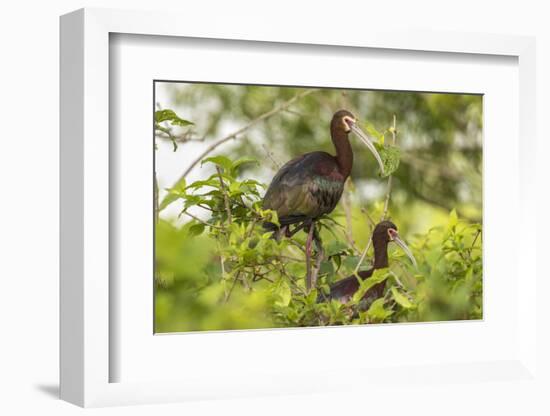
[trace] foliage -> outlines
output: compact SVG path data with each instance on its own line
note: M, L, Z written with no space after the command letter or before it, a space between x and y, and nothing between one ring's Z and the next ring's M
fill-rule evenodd
M170 126L175 127L186 127L195 125L193 122L180 118L174 111L169 109L159 110L155 112L154 121L154 127L156 132L164 133L165 137L171 139L173 146L174 153L178 147L177 143L178 139L177 136L174 135Z
M227 136L226 126L254 125L220 153L202 160L202 168L207 174L193 180L183 177L159 190L157 201L155 294L155 331L164 332L330 325L387 323L473 319L482 318L481 151L481 97L473 95L352 91L321 89L296 102L290 111L281 111L274 122L270 119L252 124L256 118L295 96L299 89L220 85L180 84L169 90L174 108L187 116L181 119L174 110L160 110L155 113L156 151L163 151L162 142L171 143L174 156L179 144L206 137ZM326 256L320 265L317 288L308 293L305 287L305 232L299 232L290 238L275 239L262 225L265 221L278 223L276 213L262 208L261 199L267 183L280 163L296 155L313 150L333 151L327 135L331 113L340 108L350 109L362 120L362 127L374 141L384 163L386 180L379 177L377 165L369 154L354 144L354 167L341 202L333 212L319 222ZM326 293L334 282L372 266L372 246L361 263L361 253L368 246L374 222L389 216L412 249L418 263L416 270L397 248L390 245L390 268L375 271L371 278L361 282L359 291L347 302L318 302L319 293ZM386 287L381 297L361 300L363 294L384 281ZM399 127L377 128L388 124L394 114L399 114ZM204 137L195 138L195 127Z
M168 110L160 110L155 112L155 123L160 124L161 122L168 121L175 126L186 126L194 124L187 120L185 120L176 115L176 113L172 110L166 109Z
M380 145L378 144L374 144L379 153L383 163L384 167L384 174L380 177L387 177L397 171L399 164L401 153L399 148L395 146L391 145L384 144Z
M390 252L390 269L377 270L372 277L362 282L359 291L346 303L317 301L319 291L327 292L329 285L342 277L354 274L360 256L345 240L343 228L334 217L321 220L326 256L320 268L318 289L307 293L305 287L304 232L278 241L262 227L264 221L277 222L276 212L261 209L261 196L265 186L256 180L239 178L239 173L246 165L256 163L248 158L233 160L221 155L204 159L202 164L213 164L217 171L207 178L168 191L174 198L183 200L182 214L192 219L181 226L161 219L156 228L156 332L354 324L480 318L482 309L481 282L481 229L479 225L459 221L455 211L451 212L446 226L433 228L425 235L417 236L412 246L419 262L419 270L413 270L407 259L394 250ZM365 302L360 299L370 287L384 281L388 283L383 297ZM208 215L204 220L188 213L194 207L202 209Z

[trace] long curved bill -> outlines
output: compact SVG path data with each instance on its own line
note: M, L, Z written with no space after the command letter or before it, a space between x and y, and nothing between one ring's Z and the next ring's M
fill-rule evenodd
M382 175L384 175L384 165L381 158L372 141L356 124L351 125L351 129L361 140L368 148L372 153L379 165Z
M414 266L416 269L417 267L417 263L414 256L409 248L406 244L399 236L396 232L392 237L394 237L392 241L396 243L404 252L409 258Z

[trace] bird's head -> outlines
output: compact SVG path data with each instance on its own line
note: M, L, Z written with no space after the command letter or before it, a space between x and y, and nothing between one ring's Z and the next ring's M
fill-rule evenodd
M340 110L333 114L331 125L332 128L341 129L347 133L351 132L353 126L357 121L356 117L348 110Z
M349 110L338 110L333 116L331 123L331 131L335 132L339 131L348 134L351 132L355 133L371 152L377 161L381 171L384 175L384 166L381 158L372 141L357 125L357 119Z
M409 258L415 267L417 266L416 261L411 251L405 242L399 237L397 226L391 221L386 220L380 222L375 226L372 237L373 245L376 247L381 245L386 247L391 241L398 245Z

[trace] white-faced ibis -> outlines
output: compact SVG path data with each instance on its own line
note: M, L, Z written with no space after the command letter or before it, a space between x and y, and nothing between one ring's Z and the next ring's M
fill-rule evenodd
M383 174L384 167L381 159L371 140L356 124L356 117L350 112L346 110L340 110L333 115L330 127L331 136L336 152L335 156L322 151L316 151L304 154L291 160L281 167L274 177L264 197L263 208L277 211L280 228L272 224L265 224L266 229L278 230L277 236L284 234L290 236L304 227L308 232L306 247L307 278L306 285L309 291L314 284L310 271L311 244L315 241L319 251L322 251L321 243L315 228L315 221L322 216L329 213L334 209L341 197L346 179L350 174L353 163L353 152L348 138L349 132L354 132L374 155ZM290 234L289 225L297 224L296 228Z
M389 266L387 247L390 242L396 243L405 253L416 267L416 261L412 253L406 244L399 236L396 225L390 221L382 221L375 226L372 236L372 242L374 250L374 262L373 267L368 270L357 272L358 276L362 281L372 276L375 270L386 268ZM318 302L333 299L339 300L343 303L348 302L353 296L360 286L360 282L355 274L334 283L330 288L330 293L327 295L320 294L318 298ZM385 288L386 280L371 287L363 296L361 300L370 303L374 300L382 296Z

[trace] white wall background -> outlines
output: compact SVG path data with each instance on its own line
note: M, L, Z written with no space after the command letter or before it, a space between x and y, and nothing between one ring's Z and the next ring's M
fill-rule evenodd
M203 19L207 25L209 16L220 13L229 19L245 14L251 19L281 21L281 31L288 25L326 25L330 31L330 18L346 19L348 24L368 26L371 21L393 20L407 27L425 27L443 30L536 35L538 59L538 172L532 174L540 193L539 218L535 225L539 230L539 264L544 267L542 250L550 247L541 237L549 234L549 145L546 123L550 110L550 32L545 1L464 0L452 2L420 0L316 2L278 0L269 2L234 0L228 1L96 0L80 1L58 0L20 0L3 2L0 11L0 78L1 86L0 115L1 119L0 184L2 199L0 206L0 315L1 319L0 366L0 415L49 414L63 415L82 413L81 409L57 400L58 354L58 65L59 58L58 16L83 6L172 10L186 12L190 19ZM458 383L452 394L436 385L422 391L414 389L397 397L390 391L383 397L359 397L340 393L329 396L287 397L249 400L239 400L92 410L93 414L110 415L141 414L254 414L271 415L313 413L322 414L371 413L364 400L376 400L390 414L411 414L419 410L424 414L530 414L550 414L550 404L545 399L550 387L538 390L499 383L480 390ZM539 359L549 375L550 330L543 332L541 324L540 337L545 341ZM550 294L550 284L545 280L538 289L540 313L549 314L543 304L546 293Z

